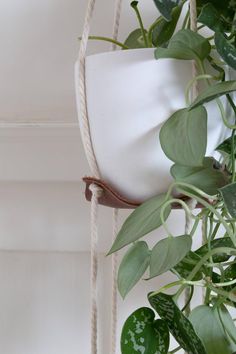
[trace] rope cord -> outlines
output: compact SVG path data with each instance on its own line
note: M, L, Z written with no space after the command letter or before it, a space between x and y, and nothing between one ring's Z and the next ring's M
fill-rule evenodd
M86 155L91 171L96 178L100 178L100 175L97 163L92 144L88 115L87 107L86 90L86 69L85 65L87 60L85 59L88 40L90 29L90 24L93 14L96 0L89 0L85 17L83 32L80 44L78 59L79 70L78 71L78 89L80 100L81 122L81 133L83 141L85 151Z
M117 278L118 260L117 253L113 253L112 256L112 304L111 325L111 354L115 354L116 352L116 347L117 327L117 292L118 294L117 287ZM118 214L119 210L117 209L113 209L113 241L114 241L117 235L118 231Z
M93 147L92 142L88 114L86 92L86 52L90 29L90 25L94 10L96 0L88 0L83 31L80 46L77 65L78 68L76 76L78 91L80 102L80 111L81 115L80 119L81 133L86 156L92 173L95 178L100 178L100 174ZM92 193L91 206L91 354L97 354L97 337L98 331L97 324L98 320L97 291L98 254L97 248L98 238L98 200L102 193L102 189L94 184L89 187ZM117 287L116 283L117 273L117 256L115 253L112 257L112 299L111 338L111 354L115 354L116 350L117 316ZM116 0L114 17L113 32L113 38L117 40L121 14L122 0ZM113 236L117 235L118 215L118 211L116 208L113 213ZM116 46L112 45L112 50L116 50Z
M189 7L190 5L190 29L195 32L197 32L197 13L196 0L190 0ZM189 234L191 230L192 222L191 216L190 216L186 214L185 233L185 234ZM198 85L197 80L196 80L192 88L192 101L198 94ZM193 78L197 76L197 74L198 70L196 61L192 61L192 74ZM189 207L192 211L195 208L197 203L196 200L193 199L189 201ZM190 294L190 288L185 289L185 301L187 302L189 298ZM190 304L189 305L186 309L186 315L188 316L190 313L191 309ZM189 354L186 351L185 354Z
M91 354L97 354L97 328L98 316L97 295L97 286L98 264L98 206L98 200L102 193L102 189L95 184L91 184L89 187L92 193L91 206Z

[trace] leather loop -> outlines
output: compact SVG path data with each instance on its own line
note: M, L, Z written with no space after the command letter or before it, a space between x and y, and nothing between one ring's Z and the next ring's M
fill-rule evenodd
M103 205L109 207L120 209L134 209L140 205L141 205L141 202L130 200L122 196L113 188L107 183L105 181L92 177L84 177L83 180L85 182L86 186L85 193L85 197L87 201L91 201L92 194L90 188L90 184L94 184L100 187L103 191L102 195L98 198L99 205ZM177 203L173 203L172 205L172 209L181 209L182 207ZM180 196L181 200L188 202L189 198L185 196ZM202 208L202 205L198 204L197 203L196 208Z

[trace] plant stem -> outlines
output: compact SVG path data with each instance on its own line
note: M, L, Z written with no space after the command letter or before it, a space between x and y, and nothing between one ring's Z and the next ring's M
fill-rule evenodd
M207 79L213 79L215 78L211 75L205 74L201 74L203 75L199 75L191 79L187 85L186 89L185 90L185 98L187 106L189 106L191 102L190 101L190 97L189 99L190 93L190 91L192 87L195 83L196 82L200 80Z
M215 214L220 221L224 227L226 231L231 239L235 247L236 247L236 239L234 234L231 229L225 221L221 214L216 210L213 206L203 199L197 196L196 195L186 191L179 188L178 188L180 192L191 198L195 199L200 203L207 208L213 213ZM180 182L179 184L181 184Z
M129 47L118 41L108 37L100 36L89 36L89 40L97 40L104 41L115 44L116 45L126 50L130 48ZM79 37L79 40L81 40L81 37Z
M182 347L180 346L174 349L167 353L170 354L174 354L178 352L178 351L182 349Z
M148 32L148 41L150 46L152 46L152 33L156 25L163 20L163 17L161 16L159 17L158 17L156 21L149 27Z
M143 22L138 8L138 1L132 1L131 6L134 10L136 12L137 18L140 26L141 32L144 40L145 46L148 48L149 47L146 31L144 28Z

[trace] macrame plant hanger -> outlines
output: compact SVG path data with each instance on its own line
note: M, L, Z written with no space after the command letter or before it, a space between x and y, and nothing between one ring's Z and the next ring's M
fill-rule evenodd
M90 30L90 24L93 16L96 0L88 0L88 1L78 58L76 72L76 85L77 95L80 99L80 127L84 148L91 172L93 177L88 177L84 178L86 185L86 199L91 201L91 354L98 354L98 321L97 286L98 260L98 205L103 204L107 206L113 207L113 240L116 236L118 227L118 208L124 208L128 209L137 207L139 203L130 200L120 195L109 186L106 182L102 181L98 166L94 152L91 138L87 107L86 92L86 72L85 68L86 52ZM117 315L117 287L116 283L117 267L117 254L112 254L112 294L111 331L110 354L116 354ZM116 0L115 5L113 31L113 38L117 41L121 12L122 0ZM197 19L196 0L190 0L190 22L191 30L197 31ZM186 214L185 232L188 234L191 230L192 222L191 217ZM192 98L196 97L198 92L197 81L195 81L192 91ZM189 209L193 210L196 206L196 200L188 200ZM197 67L194 61L192 73L194 78L197 73ZM111 50L116 50L116 45L112 44ZM187 292L186 297L190 295Z
M86 94L86 74L85 69L86 51L89 37L90 25L94 11L95 4L96 0L88 0L87 8L84 25L77 64L79 68L78 73L76 89L80 98L80 103L81 115L79 119L81 120L81 132L84 148L91 171L96 180L100 180L101 177L93 148L91 139L89 122L87 109ZM98 354L98 315L97 292L98 257L98 210L99 198L101 198L104 192L104 189L96 183L90 181L87 185L87 193L91 192L91 276L91 354ZM116 280L117 268L117 254L112 254L112 300L111 323L111 335L110 354L116 354L117 301L117 284ZM122 0L116 0L115 5L113 31L113 37L116 41L118 35L121 12ZM113 241L117 233L118 226L118 208L113 208ZM111 49L116 51L116 46L113 44Z

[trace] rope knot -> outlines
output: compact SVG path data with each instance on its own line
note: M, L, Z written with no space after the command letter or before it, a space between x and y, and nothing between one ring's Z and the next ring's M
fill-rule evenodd
M103 193L103 189L101 187L94 183L92 183L91 185L90 183L89 190L91 191L92 195L96 197L97 198L101 197Z

